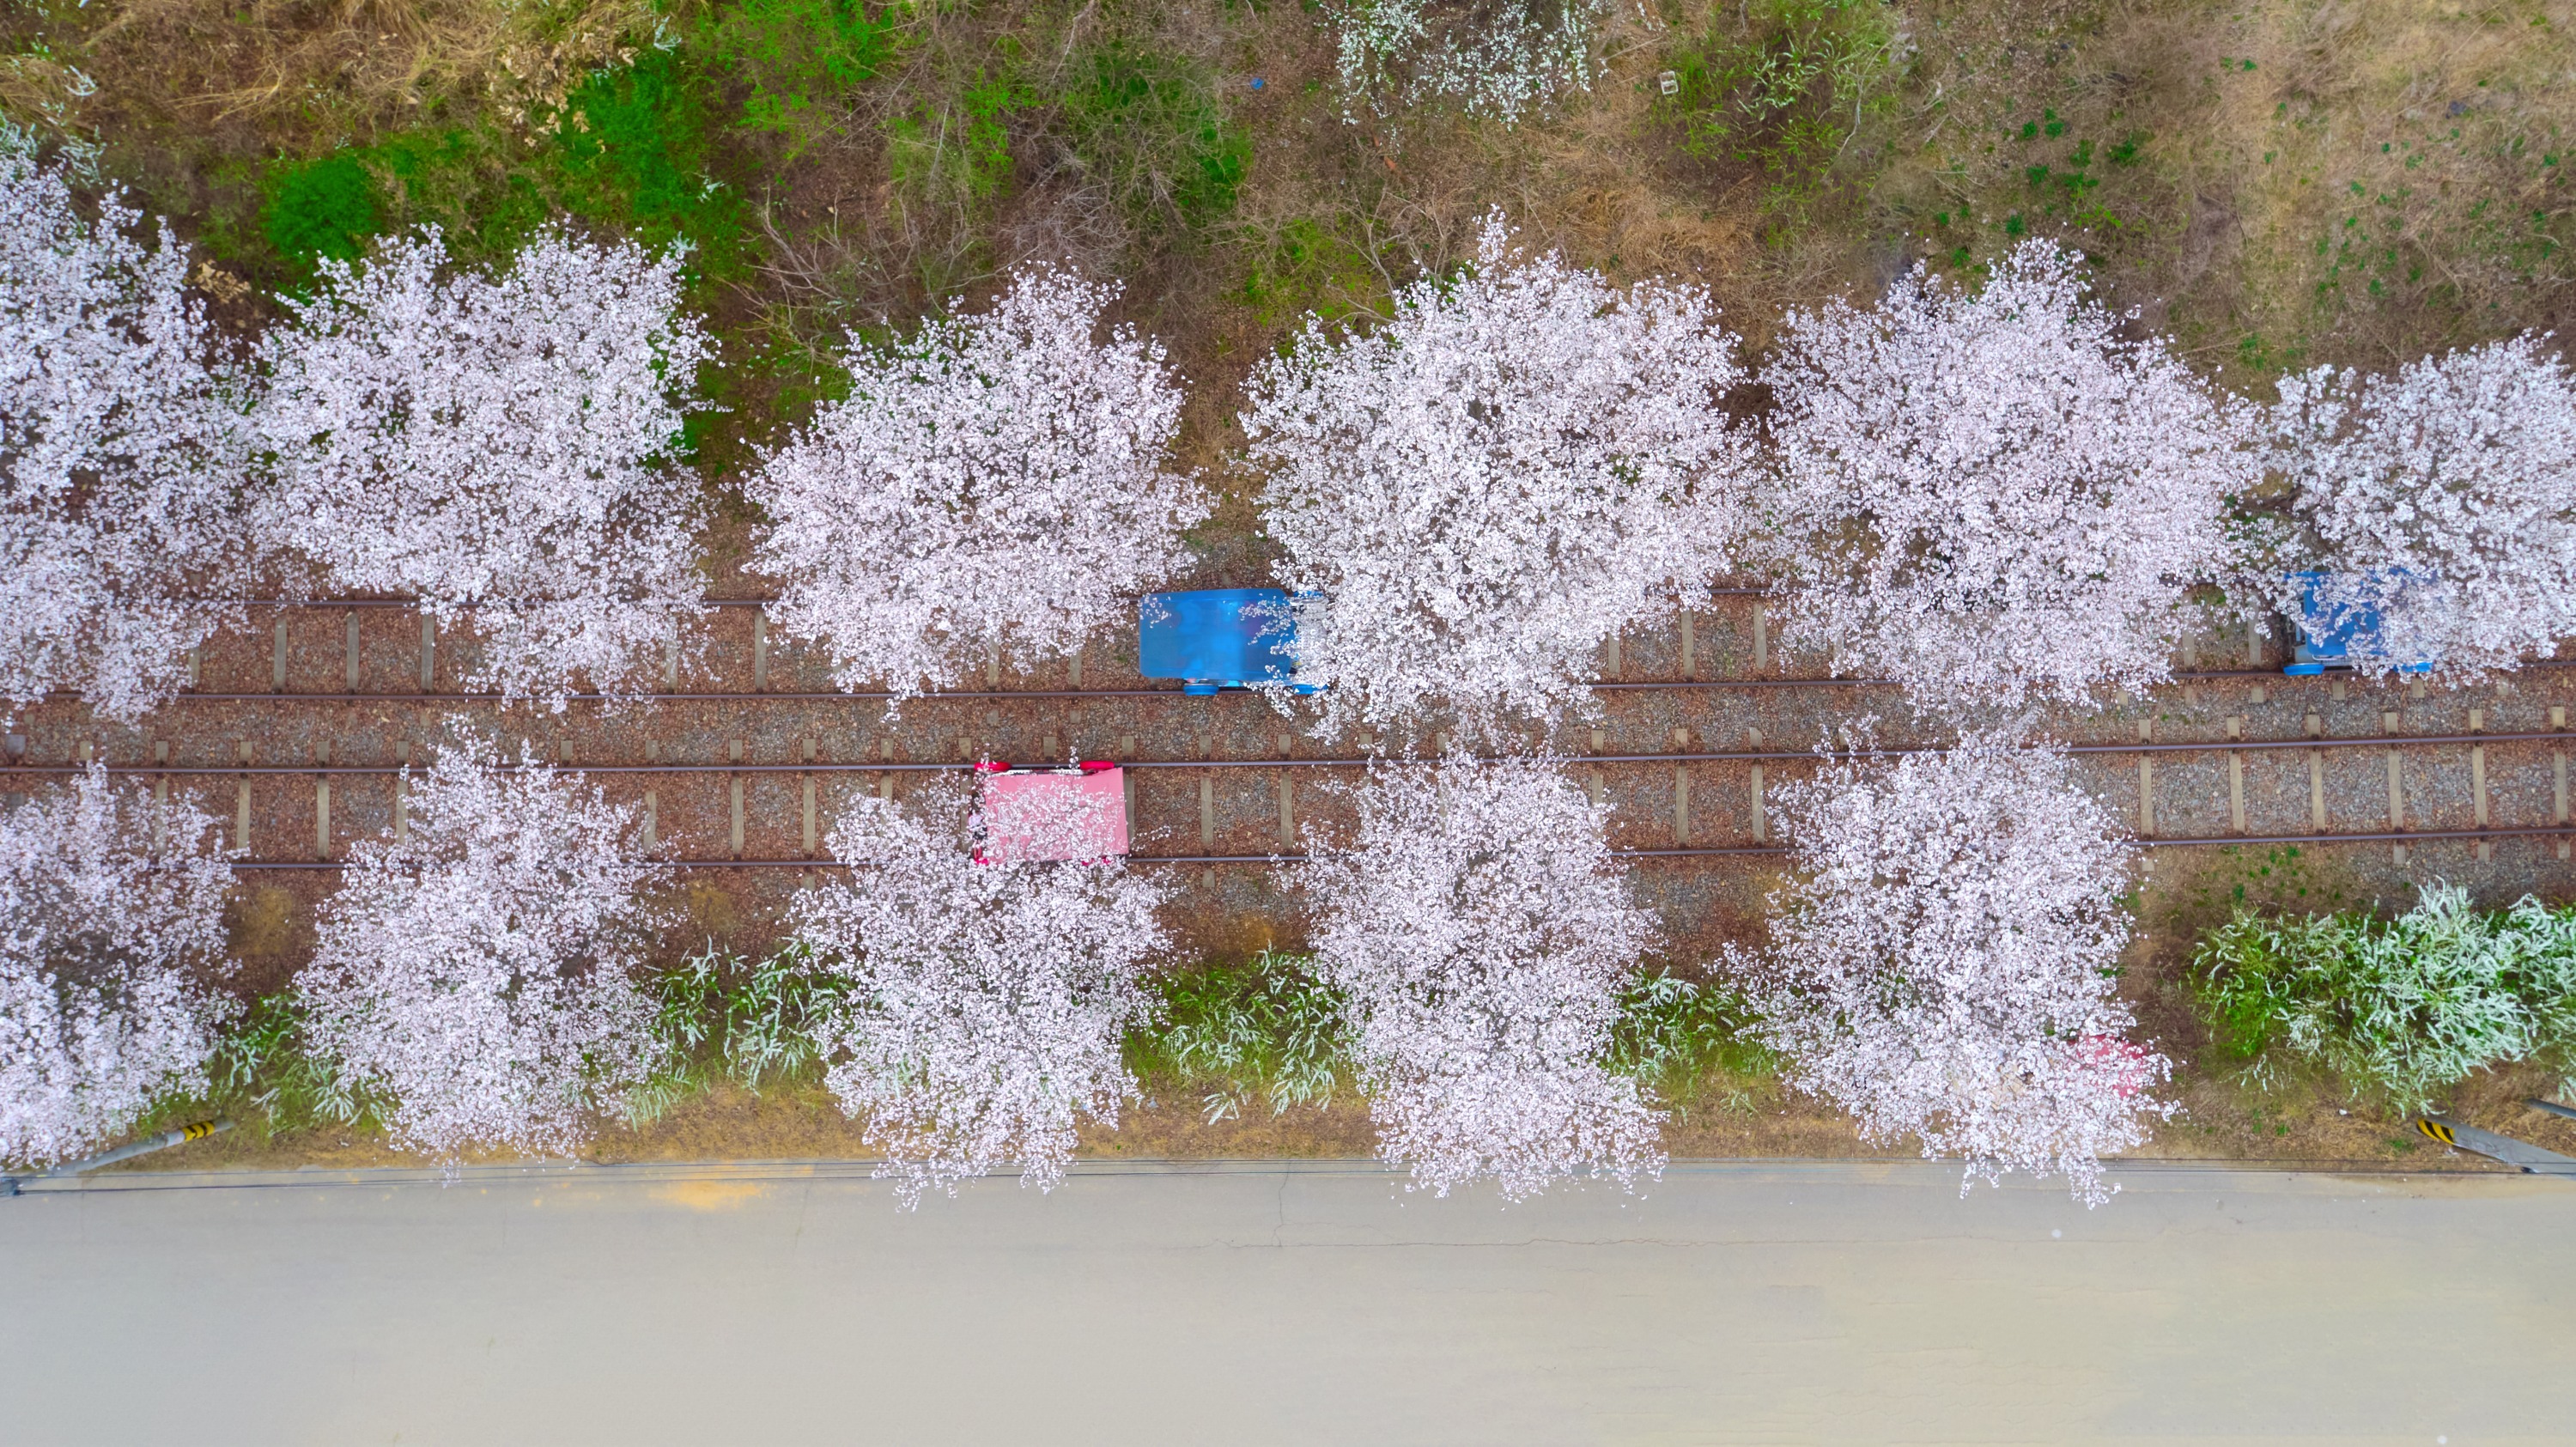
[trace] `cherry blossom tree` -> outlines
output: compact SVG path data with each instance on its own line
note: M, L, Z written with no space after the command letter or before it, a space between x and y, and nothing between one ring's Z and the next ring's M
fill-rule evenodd
M641 859L635 808L610 803L578 774L533 764L506 766L495 745L467 732L410 785L406 837L353 845L343 888L322 905L315 958L297 982L313 1048L345 1092L370 1101L398 1145L451 1159L472 1147L563 1153L579 1148L597 1112L615 1108L655 1060L652 1003L636 982L658 918L639 893L666 873Z
M2249 423L2156 342L2123 339L2124 321L2085 295L2075 256L2030 240L2000 260L1981 291L1951 290L1920 265L1869 312L1838 304L1789 316L1767 379L1774 393L1783 645L1833 651L1848 669L1898 679L1928 708L2019 707L2032 696L2082 704L2106 684L2134 691L2168 677L2186 589L2221 569L2225 502L2262 480Z
M0 816L0 1160L43 1165L81 1154L130 1126L157 1097L203 1092L217 1032L239 1006L208 987L228 966L222 917L231 874L215 822L189 802L157 803L93 766L62 793L36 796Z
M65 166L40 162L34 138L0 120L0 694L22 706L59 689L79 690L100 713L131 722L184 683L184 655L240 610L201 600L239 593L250 553L240 489L247 452L234 375L218 363L216 342L198 305L185 294L186 254L162 224L153 245L133 238L142 218L111 191L92 220L82 214Z
M2396 662L2435 656L2447 673L2512 668L2526 655L2550 656L2560 638L2576 632L2576 382L2545 336L2527 335L2411 362L2387 377L2327 367L2283 379L2271 422L2272 464L2293 484L2293 514L2308 532L2290 551L2335 575L2318 601L2325 610L2365 601L2381 605L2381 656L2354 658L2363 668L2381 672ZM2301 600L2274 570L2279 606L2296 616Z
M1152 1009L1140 973L1169 943L1155 912L1167 889L1112 859L1089 862L1031 859L1046 822L1023 812L1009 827L1021 847L1011 863L978 860L971 851L978 833L955 796L932 792L910 813L885 800L862 796L839 818L830 845L851 875L800 895L792 927L817 963L851 981L855 1006L817 1036L828 1060L828 1087L888 1157L878 1174L894 1180L908 1209L933 1187L954 1194L957 1181L1017 1160L1024 1183L1050 1189L1062 1179L1076 1145L1078 1116L1111 1125L1138 1086L1121 1059L1124 1033ZM1093 823L1078 806L1060 822L1070 837L1087 837Z
M469 622L483 637L473 685L562 704L580 674L601 690L621 689L702 605L693 534L702 510L695 478L673 460L694 376L713 351L699 325L680 311L680 255L653 258L629 243L589 244L541 231L499 277L452 271L435 228L386 243L362 268L325 260L315 296L285 301L291 316L264 347L270 387L258 415L281 472L265 525L342 589L415 594L442 625Z
M1295 665L1302 681L1328 685L1326 723L1402 724L1443 699L1477 720L1504 711L1543 717L1586 695L1599 647L1623 627L1671 615L1704 588L1748 526L1749 449L1714 406L1741 375L1704 291L1649 283L1618 292L1594 273L1513 249L1499 213L1486 219L1476 262L1454 280L1425 279L1399 292L1390 324L1338 340L1312 321L1287 354L1258 369L1243 419L1253 461L1269 469L1266 528L1286 554L1274 569L1297 603Z
M1210 513L1210 499L1190 480L1165 470L1182 400L1160 346L1120 326L1099 341L1102 313L1118 291L1059 269L1023 271L987 312L927 322L911 340L884 349L851 342L849 398L823 406L806 432L770 456L750 489L773 523L757 545L756 565L782 580L777 617L791 631L829 646L845 689L880 680L899 694L956 685L969 659L1006 644L1039 656L1071 654L1090 632L1124 618L1121 602L1189 564L1181 534Z
M1664 1165L1656 1137L1663 1115L1642 1101L1636 1083L1603 1067L1621 991L1654 933L1611 861L1603 833L1607 810L1591 803L1546 760L1479 761L1455 756L1434 767L1382 770L1359 796L1358 833L1345 845L1311 837L1301 885L1317 916L1311 936L1318 976L1345 995L1355 1062L1388 1162L1410 1166L1414 1185L1440 1193L1488 1177L1515 1201L1573 1174L1607 1177L1629 1188Z
M1970 1176L1997 1180L2004 1171L2061 1172L2089 1206L2108 1200L2099 1158L2144 1142L2147 1118L2173 1109L2146 1092L2170 1076L2166 1059L2124 1039L2134 1017L2113 991L2113 975L2132 926L2119 901L2127 871L2104 808L2076 785L2065 754L1971 733L1947 754L1911 754L1882 765L1846 755L1778 791L1775 812L1794 851L1794 877L1772 901L1771 951L1750 969L1768 1036L1794 1085L1847 1109L1870 1141L1919 1137L1926 1156L1964 1156Z

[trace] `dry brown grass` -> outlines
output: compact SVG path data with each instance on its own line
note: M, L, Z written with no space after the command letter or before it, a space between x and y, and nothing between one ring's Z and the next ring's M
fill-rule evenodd
M2096 161L2102 215L2089 224L2031 221L2098 254L2118 296L2176 335L2202 365L2247 379L2271 366L2327 360L2377 366L2443 346L2560 322L2570 300L2564 173L2542 161L2576 138L2576 88L2569 75L2575 7L2558 0L2467 6L2376 0L2205 3L1931 5L1913 28L1922 50L1899 106L1872 138L1887 156L1872 207L1877 224L1936 254L1959 242L1964 228L1932 224L1939 211L1969 207L1983 222L1971 244L1984 255L2002 240L1991 227L2001 213L2036 211L2025 165L2063 162L2073 141L2141 138L2141 160L2123 173ZM2015 129L2048 115L2068 128L2060 141L2020 142Z

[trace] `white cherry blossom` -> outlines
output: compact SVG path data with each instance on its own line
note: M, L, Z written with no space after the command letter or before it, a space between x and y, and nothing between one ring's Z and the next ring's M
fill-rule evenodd
M1523 1199L1570 1175L1602 1176L1628 1187L1663 1168L1657 1134L1663 1115L1641 1099L1636 1083L1603 1067L1621 992L1654 934L1603 840L1606 815L1545 760L1478 761L1454 756L1435 767L1381 769L1359 796L1359 830L1346 844L1309 837L1312 858L1298 876L1316 916L1311 935L1317 976L1345 995L1356 1066L1388 1161L1410 1167L1414 1184L1442 1195L1473 1180L1491 1179L1508 1199Z
M248 452L236 395L239 379L218 363L216 338L185 289L186 255L163 223L153 245L133 238L143 219L111 191L87 219L62 166L40 162L34 138L0 120L0 695L22 706L58 689L77 690L102 714L131 722L185 683L185 654L241 610L197 600L240 594L249 556L241 493Z
M1392 322L1341 338L1312 321L1287 353L1257 370L1243 421L1253 462L1268 471L1265 528L1285 552L1273 571L1297 601L1295 659L1300 680L1331 687L1321 701L1327 723L1408 724L1444 704L1477 721L1507 713L1546 717L1587 696L1601 645L1621 629L1668 617L1704 591L1749 525L1750 444L1729 427L1716 402L1742 378L1707 294L1693 287L1644 282L1623 292L1552 254L1533 257L1513 248L1500 215L1487 218L1476 262L1454 279L1424 279L1398 292Z
M232 877L215 821L187 801L162 804L94 766L62 792L38 795L0 816L0 1161L43 1165L85 1153L127 1128L159 1097L203 1092L217 1032L239 1006L210 987L229 967L222 913Z
M893 1179L907 1208L933 1188L953 1194L958 1181L1016 1161L1024 1183L1050 1189L1064 1177L1083 1117L1111 1126L1138 1086L1121 1058L1124 1034L1152 1008L1140 973L1169 943L1155 912L1167 892L1160 880L1128 872L1120 861L978 861L962 799L934 789L909 813L888 801L863 795L842 815L831 837L832 852L852 870L799 896L792 928L819 968L841 974L853 984L851 1011L820 1033L830 1089L888 1158L878 1174ZM1023 812L1008 826L1029 853L1043 822ZM1062 821L1069 834L1088 837L1088 809Z
M1071 654L1092 631L1131 618L1132 597L1190 564L1182 533L1209 515L1211 501L1194 482L1167 469L1183 398L1159 346L1120 326L1099 340L1102 314L1117 292L1060 269L1023 271L988 311L927 322L910 340L882 349L851 339L849 397L821 407L808 430L768 457L750 492L772 521L757 545L756 566L782 580L775 615L787 629L828 646L845 689L881 681L898 695L952 686L991 649L1008 647L1021 659Z
M1767 380L1774 395L1783 647L1833 651L1842 672L1896 678L1928 709L2018 708L2032 696L2082 705L2106 686L2135 691L2168 677L2186 589L2222 568L2224 505L2261 482L2260 461L2241 410L2204 386L2156 340L2125 340L2122 318L2085 296L2076 257L2034 240L2005 256L1979 291L1952 290L1919 266L1866 312L1838 303L1788 316Z
M697 369L713 355L702 329L680 310L680 256L651 257L630 243L589 244L541 231L497 278L452 270L435 228L388 242L360 267L324 260L315 296L285 300L290 316L264 347L270 386L257 417L279 460L280 486L264 518L269 534L314 561L334 588L416 595L442 625L467 623L483 636L472 685L561 704L580 676L602 691L629 688L702 601L694 534L702 509L696 478L673 460Z
M1775 813L1794 852L1792 879L1772 898L1771 950L1750 970L1770 1043L1782 1054L1790 1083L1849 1110L1867 1140L1921 1139L1924 1155L1965 1157L1970 1175L1994 1180L2007 1170L2065 1174L2076 1197L2096 1206L2109 1198L2099 1158L2145 1142L2148 1119L2173 1109L2146 1092L2169 1078L2168 1061L2124 1038L2135 1021L2112 981L2133 926L2121 903L2128 869L2103 806L2076 785L2065 755L1995 734L1969 734L1954 751L1874 761L1843 756L1777 791Z
M639 892L666 872L641 860L636 809L610 803L578 774L538 765L506 766L493 744L454 725L463 739L410 781L405 839L361 842L350 849L345 885L322 905L314 961L297 979L315 1053L351 1094L370 1100L397 1145L450 1159L473 1147L568 1154L587 1138L593 1118L642 1081L653 1057L653 1005L636 981L658 920Z
M2559 639L2576 632L2576 379L2545 336L2527 335L2409 363L2390 376L2326 368L2282 379L2272 432L2272 462L2295 487L2293 507L2316 565L2336 575L2319 600L2328 611L2367 595L2382 603L2381 651L2352 660L2372 673L2413 659L2436 658L2442 671L2459 675L2514 667L2527 656L2550 657ZM2296 616L2301 600L2277 575L2280 607Z

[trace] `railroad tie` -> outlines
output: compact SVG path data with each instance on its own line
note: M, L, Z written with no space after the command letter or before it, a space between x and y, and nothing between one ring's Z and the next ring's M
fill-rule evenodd
M2490 825L2490 813L2486 771L2486 751L2484 745L2472 745L2470 753L2474 825L2482 830ZM2474 735L2483 732L2484 710L2472 708L2469 713L2469 732ZM2493 856L2492 842L2481 840L2476 844L2476 856L2481 863L2491 861Z
M804 855L809 858L817 857L818 821L817 783L813 775L807 774L802 779L802 845ZM816 757L816 743L810 735L800 740L803 763L812 764Z
M2153 756L2141 754L2138 764L2139 785L2138 832L2141 838L2151 838L2155 831L2153 768ZM2154 742L2154 719L2148 718L2139 722L2139 740L2142 744Z
M2562 829L2570 823L2570 807L2567 751L2562 747L2555 750L2553 760L2554 788L2554 823ZM2566 728L2566 709L2562 706L2553 706L2549 713L2551 730L2562 731ZM2556 845L2556 857L2563 861L2571 858L2571 841L2562 836Z
M1279 842L1283 849L1293 848L1296 842L1293 785L1294 769L1283 768L1278 771L1277 786L1279 813ZM1283 760L1294 756L1294 735L1282 734L1277 737L1278 753Z
M2243 752L2231 750L2228 754L2230 807L2231 826L2234 832L2242 834L2249 832L2244 791ZM2227 738L2232 741L2242 739L2243 715L2228 717L2226 728Z
M317 861L328 861L331 857L330 841L331 787L328 775L316 775L316 826L315 857ZM326 741L316 741L313 746L314 763L319 767L326 768L330 765L330 744Z
M237 808L234 847L245 854L250 851L251 776L245 773L239 777L237 788ZM253 744L246 739L237 740L239 762L246 766L252 764L254 757Z
M1749 790L1752 839L1757 845L1767 843L1767 823L1765 799L1765 777L1763 765L1757 762L1750 766L1750 785ZM1764 737L1759 729L1748 727L1745 732L1748 748L1755 750L1761 749Z
M1690 805L1690 769L1688 763L1676 763L1674 770L1673 828L1676 847L1690 847L1692 840ZM1677 727L1672 730L1673 745L1677 752L1687 749L1690 737L1687 728Z
M2313 748L2308 751L2309 763L2311 828L2318 833L2328 832L2328 814L2324 775L2325 749ZM2306 715L2305 724L2307 736L2313 739L2322 739L2322 715L2312 712Z
M733 858L743 857L745 844L745 801L743 775L736 773L730 776L730 845ZM731 762L738 764L744 759L744 740L737 738L729 741L729 754Z
M2391 833L2406 829L2405 818L2401 751L2392 745L2386 752L2388 792L2388 827ZM2400 716L2395 710L2383 710L2383 732L2394 737L2400 728ZM2406 862L2407 846L2402 843L2392 845L2392 861L2400 866Z
M155 778L153 790L154 805L152 832L152 848L155 855L160 855L167 848L168 775L163 775ZM167 766L170 746L166 740L154 740L153 745L153 756L156 766Z

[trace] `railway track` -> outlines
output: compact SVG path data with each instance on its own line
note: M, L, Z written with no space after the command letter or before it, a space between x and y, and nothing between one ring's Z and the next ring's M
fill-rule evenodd
M1115 644L1087 651L1044 679L987 658L983 686L916 695L891 710L887 693L832 689L821 657L769 639L764 598L718 598L687 689L675 654L653 694L576 697L621 708L501 709L492 722L549 761L576 768L643 808L657 842L692 846L678 863L701 868L819 869L826 822L854 787L891 796L902 779L963 769L979 758L1115 757L1127 766L1141 862L1227 864L1294 858L1301 825L1340 809L1337 788L1381 753L1368 735L1318 754L1258 697L1197 698L1133 676ZM2471 844L2483 860L2505 841L2543 839L2569 855L2567 692L2576 692L2576 660L2543 664L2495 689L2428 691L2419 684L2287 677L2266 666L2268 643L2251 636L2186 647L2176 681L2141 703L2051 720L2141 846L2390 845ZM139 729L103 727L67 701L29 709L0 766L0 788L19 793L96 760L168 787L213 784L259 869L329 869L351 841L399 826L401 770L425 759L444 716L503 703L492 695L441 689L459 648L402 600L330 599L271 605L270 626L219 636L191 662L194 687ZM1758 589L1732 589L1720 605L1604 650L1601 715L1564 763L1614 810L1614 847L1629 859L1714 861L1769 856L1764 791L1814 763L1815 752L1777 741L1823 737L1859 709L1848 691L1893 687L1885 680L1789 672L1771 649ZM1943 746L1918 740L1873 751L1895 755ZM2205 653L2247 666L2198 667Z

